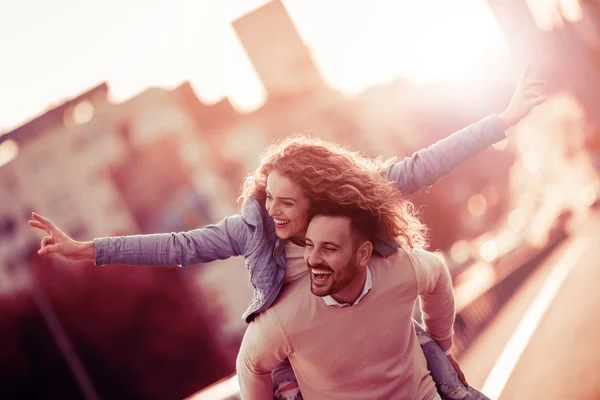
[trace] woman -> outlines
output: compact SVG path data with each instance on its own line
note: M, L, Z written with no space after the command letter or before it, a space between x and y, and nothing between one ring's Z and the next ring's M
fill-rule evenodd
M504 130L516 124L545 99L531 88L542 83L526 81L527 68L519 83L507 110L498 116L490 116L419 152L399 163L369 159L336 145L307 137L292 138L270 147L255 172L245 180L240 214L225 218L217 224L187 232L94 239L90 242L75 242L48 220L34 213L29 225L44 230L49 236L43 237L39 254L56 254L72 260L93 260L97 266L112 263L140 265L186 266L240 255L245 258L254 290L252 301L244 316L247 322L274 302L282 286L306 271L297 261L298 251L303 244L312 206L320 202L333 201L344 204L345 200L356 196L344 196L344 191L358 188L366 193L389 190L392 184L404 194L410 194L422 187L430 185L461 162L504 137ZM412 213L409 203L405 203L399 213L397 237L381 237L374 248L384 256L395 250L399 244L410 247L423 245L422 239L414 242L412 238L421 238L422 226ZM454 382L449 383L444 371L456 369L465 385L464 377L452 356L440 358L441 364L428 359L433 378L444 375L443 382L435 381L446 398L464 398L467 389L453 376ZM275 392L289 391L295 380L288 363L274 373ZM481 398L477 392L469 388L470 399ZM456 397L457 387L462 389L461 397ZM383 227L382 231L390 231L391 227ZM358 203L359 208L371 205ZM293 263L296 268L286 268Z

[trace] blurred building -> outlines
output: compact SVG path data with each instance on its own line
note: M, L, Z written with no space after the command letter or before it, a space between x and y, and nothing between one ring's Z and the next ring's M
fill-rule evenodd
M120 147L118 139L110 133L110 129L103 118L97 117L93 125L86 124L95 114L102 113L109 107L107 84L102 84L48 111L31 121L0 137L0 146L13 146L18 152L13 160L0 167L0 192L2 196L0 218L5 224L12 227L11 231L6 233L0 241L0 264L5 265L23 262L24 254L35 237L26 224L33 210L50 217L75 239L81 239L129 231L138 231L135 223L126 209L115 187L103 172L104 166L119 155Z
M32 208L51 217L77 239L129 232L140 232L155 226L172 200L164 195L166 190L175 197L182 191L193 191L210 197L208 181L216 179L210 173L212 161L210 150L202 145L196 132L197 127L185 108L180 105L173 93L159 89L150 89L123 104L112 104L107 100L107 84L103 84L47 112L2 137L2 142L13 141L18 147L18 156L0 169L6 193L12 194L3 205L14 209L10 217L21 221ZM153 215L142 218L137 215L142 208L153 208ZM193 177L201 170L205 179L201 180ZM204 220L211 218L208 211L202 211ZM132 192L137 192L138 201L132 199Z
M280 0L275 0L268 3L233 22L233 26L257 73L270 99L290 95L297 95L301 93L314 93L323 92L327 89L307 47L303 42L290 17Z
M151 88L120 105L108 101L108 86L104 83L48 111L31 121L0 137L0 145L16 149L16 157L0 167L0 264L4 285L0 291L10 291L12 286L27 279L17 273L28 260L27 252L39 244L40 236L25 224L32 211L47 216L75 240L90 240L95 237L190 230L211 223L236 212L236 195L223 175L227 161L223 159L219 144L209 133L216 126L211 108L218 109L223 113L232 112L221 105L208 106L199 102L186 82L173 90ZM226 325L223 329L238 331L243 328L242 312L252 292L241 260L233 259L209 265L194 281L201 285L215 281L227 283L232 289L215 301L224 308ZM238 189L241 182L238 177L235 182Z
M487 2L496 17L499 26L511 49L517 57L521 58L520 62L527 60L530 56L533 49L538 45L540 37L543 33L536 24L526 0L488 0Z

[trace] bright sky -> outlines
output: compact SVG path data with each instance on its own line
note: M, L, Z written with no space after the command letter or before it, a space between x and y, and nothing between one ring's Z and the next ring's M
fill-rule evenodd
M148 86L173 86L185 80L191 81L197 93L204 101L214 102L227 95L240 110L252 110L264 102L264 92L229 22L266 2L261 0L69 0L3 2L0 14L0 56L3 60L0 78L0 130L15 127L46 109L105 80L109 82L115 100L127 99ZM356 93L371 85L402 75L414 80L456 80L474 76L488 57L505 50L505 43L486 0L284 0L285 5L327 81L346 93Z

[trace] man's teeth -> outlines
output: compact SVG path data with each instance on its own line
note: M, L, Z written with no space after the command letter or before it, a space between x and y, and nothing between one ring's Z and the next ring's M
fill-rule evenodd
M274 218L275 223L281 225L285 224L289 222L289 220L285 220L279 219Z
M312 270L312 273L316 275L329 275L333 272L328 271L318 270Z

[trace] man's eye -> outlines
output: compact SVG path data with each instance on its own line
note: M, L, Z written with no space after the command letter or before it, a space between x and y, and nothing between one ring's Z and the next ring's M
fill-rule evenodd
M281 203L287 206L293 206L293 203L287 202L285 202Z

